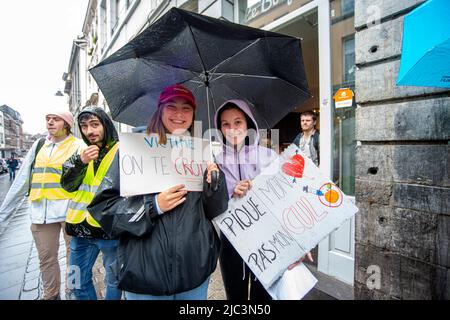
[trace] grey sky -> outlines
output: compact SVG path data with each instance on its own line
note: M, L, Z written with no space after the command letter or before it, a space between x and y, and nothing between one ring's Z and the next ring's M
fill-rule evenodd
M67 95L60 97L53 96L57 90L63 91L64 85L62 74L67 71L73 39L81 32L88 0L0 0L0 105L6 104L20 112L24 123L23 128L26 133L40 133L45 132L44 109L48 107L67 104Z

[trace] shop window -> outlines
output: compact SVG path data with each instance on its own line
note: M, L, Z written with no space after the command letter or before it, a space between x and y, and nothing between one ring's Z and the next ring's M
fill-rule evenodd
M115 32L118 26L119 22L119 12L120 0L115 0L112 2L111 11L111 36Z
M117 5L118 17L124 17L130 5L130 0L118 0Z
M354 0L342 0L341 3L341 10L342 14L340 15L345 16L351 14L354 12Z
M355 90L355 73L356 69L355 64L354 9L355 0L334 0L330 3L332 9L336 12L336 16L332 17L332 72L333 85L332 90L333 96L340 88L348 88L354 91L355 96L357 93ZM333 172L333 176L332 180L337 184L346 195L355 196L355 149L356 145L355 132L355 107L354 100L352 106L342 107L336 107L333 102L333 137L332 142Z
M343 67L344 72L343 75L343 82L346 84L350 84L354 83L355 79L355 43L354 36L350 36L352 37L345 38L343 41L343 58L344 56Z
M106 0L101 1L100 10L100 42L101 52L102 54L105 48L106 48L107 40L107 17L106 4Z

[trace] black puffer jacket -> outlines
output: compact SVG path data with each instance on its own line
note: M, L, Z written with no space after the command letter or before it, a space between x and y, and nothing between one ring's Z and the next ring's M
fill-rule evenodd
M82 115L89 113L98 117L102 124L104 129L104 137L102 145L99 151L99 157L94 163L94 173L96 173L101 162L110 149L118 142L118 134L112 121L104 110L96 106L83 109L78 116L78 125L81 133L80 121L79 120ZM87 172L88 164L84 164L81 160L80 155L78 152L72 156L63 164L62 169L61 185L67 192L74 192L78 190ZM110 239L106 233L100 228L89 225L86 220L85 220L77 224L66 223L65 226L66 233L72 236L87 238ZM82 134L82 138L87 145L91 145L88 139Z
M220 241L211 220L227 209L228 197L225 178L221 171L219 177L219 189L214 193L205 181L203 192L188 192L185 202L168 212L158 215L154 203L154 194L150 195L126 197L120 197L119 159L117 154L113 162L92 202L88 207L89 211L111 237L119 237L119 244L116 274L118 278L120 289L136 293L156 295L170 295L187 291L196 287L203 283L216 267L220 246Z

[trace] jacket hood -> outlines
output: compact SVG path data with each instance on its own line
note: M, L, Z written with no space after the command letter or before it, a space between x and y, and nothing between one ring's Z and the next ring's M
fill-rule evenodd
M107 147L107 149L111 148L118 140L118 134L114 125L112 121L105 111L101 107L91 106L92 107L87 107L83 109L80 113L77 118L78 125L83 139L87 145L92 145L82 132L80 125L80 117L84 114L89 113L97 116L100 120L104 128L104 142L101 148Z
M217 110L215 113L214 118L215 127L220 131L219 115L220 115L222 111L221 110L228 104L233 104L244 113L247 117L247 122L251 121L253 123L247 123L247 126L250 130L250 128L254 128L256 132L256 136L251 138L254 138L253 141L250 141L250 145L257 146L259 142L259 128L256 122L249 106L248 103L243 100L237 99L231 99L233 100L228 100L223 103Z

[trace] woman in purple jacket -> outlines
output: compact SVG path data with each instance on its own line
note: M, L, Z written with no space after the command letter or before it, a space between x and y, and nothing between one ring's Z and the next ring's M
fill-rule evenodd
M223 136L223 152L215 158L225 175L229 197L243 197L251 187L251 181L278 156L273 150L259 146L258 126L247 103L241 100L228 100L217 111L215 115L216 128L220 130ZM253 274L238 253L225 236L221 234L222 247L220 255L220 266L225 289L228 300L268 300L272 298ZM249 281L251 282L249 295Z

